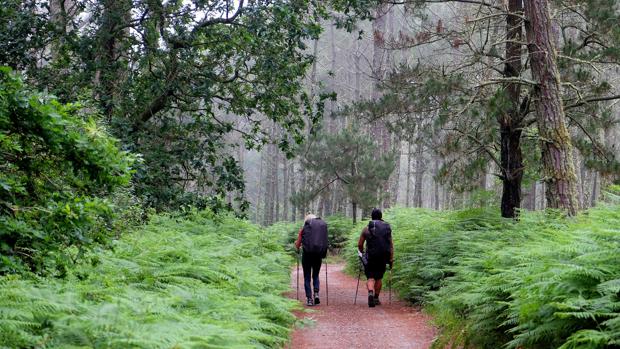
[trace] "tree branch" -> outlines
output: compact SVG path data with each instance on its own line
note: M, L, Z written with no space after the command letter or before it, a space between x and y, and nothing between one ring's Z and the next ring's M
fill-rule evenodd
M576 103L566 106L564 110L569 109L575 108L592 102L604 101L611 100L620 99L620 94L615 95L605 96L599 97L595 97L587 98L583 99Z
M484 6L495 9L500 11L504 11L505 10L501 8L483 1L473 0L427 0L424 2L429 3L442 3L455 2L473 4ZM409 1L404 0L402 1L389 1L386 3L397 5L404 5L410 3Z

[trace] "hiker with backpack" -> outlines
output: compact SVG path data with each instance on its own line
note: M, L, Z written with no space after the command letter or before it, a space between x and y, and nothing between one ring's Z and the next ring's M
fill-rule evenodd
M380 209L374 208L371 214L371 220L368 225L363 229L358 242L358 247L359 253L364 265L364 272L367 278L368 300L369 307L373 307L376 305L380 305L379 296L382 286L382 279L386 269L386 263L392 270L393 262L393 250L392 231L390 225L382 220L382 213ZM364 253L364 243L366 243L366 253Z
M303 247L302 260L302 264L304 279L304 287L307 300L305 305L311 306L320 304L319 291L320 284L319 279L319 274L323 260L326 256L328 247L328 240L327 242L328 233L327 224L319 217L309 213L305 218L304 226L299 231L297 240L295 242L295 246L298 252L301 246ZM313 294L312 289L314 290L314 297L312 297ZM312 280L312 288L311 287L311 278Z

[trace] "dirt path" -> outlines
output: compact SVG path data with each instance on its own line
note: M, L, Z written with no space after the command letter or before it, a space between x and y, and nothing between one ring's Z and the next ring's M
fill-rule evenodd
M357 304L353 305L357 280L343 273L344 264L328 264L329 295L329 305L325 305L325 271L321 268L321 304L311 308L313 312L300 312L296 314L299 319L305 318L314 320L315 324L294 330L290 349L302 348L306 349L315 348L327 349L336 348L362 348L366 349L379 348L398 348L406 349L429 348L436 332L429 323L429 317L414 308L408 306L402 301L398 301L392 294L392 303L388 305L388 298L387 287L382 291L381 298L382 304L370 309L367 304L367 293L363 275L360 281ZM305 298L303 287L303 275L300 267L300 301ZM297 271L293 269L292 276L292 287L296 290L296 283ZM293 292L292 299L297 296Z

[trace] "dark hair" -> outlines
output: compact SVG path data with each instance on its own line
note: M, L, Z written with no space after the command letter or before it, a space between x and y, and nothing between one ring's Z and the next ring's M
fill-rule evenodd
M371 216L372 220L381 220L382 218L382 213L380 209L376 208L374 208L371 213Z

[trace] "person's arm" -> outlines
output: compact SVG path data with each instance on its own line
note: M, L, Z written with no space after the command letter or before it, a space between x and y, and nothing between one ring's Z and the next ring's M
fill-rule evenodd
M299 231L297 239L295 242L295 246L297 250L298 251L299 251L301 244L302 235L303 231L303 226Z
M365 240L365 233L367 228L365 227L362 232L358 241L358 251L361 253L363 253L364 244Z

